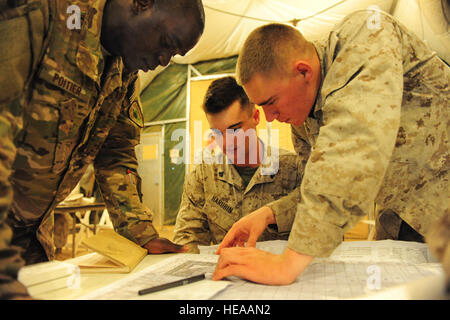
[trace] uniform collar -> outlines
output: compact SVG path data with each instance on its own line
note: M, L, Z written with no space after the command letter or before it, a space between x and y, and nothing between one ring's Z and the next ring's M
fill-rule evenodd
M317 40L312 42L315 48L318 55L320 66L321 78L321 82L318 89L316 99L313 107L310 113L309 117L313 117L317 119L319 117L319 113L321 113L322 106L322 102L321 91L325 76L325 61L324 56L326 45L326 39L320 39L322 40Z
M264 159L247 186L246 192L250 191L252 187L259 184L270 183L274 181L277 173L279 170L279 160L280 158L279 149L278 149L269 145L267 147L267 153L264 154ZM277 165L273 168L274 161L278 161ZM276 169L271 171L271 168Z
M321 92L322 86L325 78L326 72L325 74L326 67L325 52L327 40L325 39L320 39L312 42L318 55L320 66L321 78L321 82L318 89L316 99L312 108L308 116L305 121L301 125L297 126L292 126L294 130L300 133L304 132L308 137L308 135L312 137L319 133L319 122L321 122L322 112L322 107L323 101ZM310 137L307 139L311 141Z
M218 165L217 175L216 179L226 182L235 186L242 190L244 189L244 184L243 180L236 169L226 155L220 150L218 150L221 154L223 159L222 164ZM265 165L261 164L256 171L246 188L245 187L245 192L250 191L253 186L258 184L269 183L273 182L275 178L276 174L266 174L267 170L263 172ZM265 159L272 154L272 147L268 145L267 156L265 153ZM264 144L262 140L260 140L261 145L264 149Z

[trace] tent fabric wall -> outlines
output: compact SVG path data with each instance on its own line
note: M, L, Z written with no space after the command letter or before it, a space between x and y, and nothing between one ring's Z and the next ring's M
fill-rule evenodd
M391 14L431 46L445 62L450 63L450 38L449 25L445 18L441 1L449 0L320 0L316 1L304 0L202 0L205 8L206 23L204 33L196 46L184 56L174 56L172 62L186 65L214 59L226 58L237 55L243 43L251 31L261 25L271 22L277 22L293 24L309 39L313 40L325 34L337 23L350 13L357 10L364 10L375 6L382 10ZM145 88L164 68L159 66L155 71L145 73L141 72L141 87Z
M171 139L173 132L180 129L185 130L185 123L179 122L181 123L167 124L165 127L165 135L164 154L167 155L163 157L164 169L164 206L162 224L165 225L174 225L176 219L181 199L183 188L185 173L185 166L183 163L179 164L172 162L172 158L169 156L171 150L179 144L178 140L173 140Z
M141 94L141 100L144 116L144 123L167 120L185 117L185 104L187 72L187 67L184 65L174 64L167 68L152 81L151 85L146 88Z
M186 117L186 98L187 72L187 65L172 64L154 78L150 85L145 88L141 93L141 101L144 114L144 119L145 123L182 118ZM237 59L237 55L223 59L216 59L209 61L204 61L193 65L194 68L199 71L202 75L206 75L218 73L234 73Z

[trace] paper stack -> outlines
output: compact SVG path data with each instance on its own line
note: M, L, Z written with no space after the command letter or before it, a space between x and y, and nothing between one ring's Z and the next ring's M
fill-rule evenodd
M45 262L32 265L20 269L18 276L19 281L26 286L31 296L36 296L43 293L76 286L79 282L80 276L79 268L71 264L59 261L53 261L49 262Z

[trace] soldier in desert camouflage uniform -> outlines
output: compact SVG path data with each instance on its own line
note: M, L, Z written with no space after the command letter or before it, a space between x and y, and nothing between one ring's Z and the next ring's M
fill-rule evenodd
M222 253L213 279L219 279L229 275L238 275L257 282L280 284L290 283L302 272L314 257L328 257L342 241L344 233L350 229L376 205L378 210L377 219L378 239L423 240L433 222L448 212L449 129L449 67L416 36L390 16L379 11L358 11L348 16L329 33L326 39L313 43L306 41L296 29L276 24L262 27L250 35L238 60L238 77L250 99L263 107L267 119L291 123L294 146L305 165L301 188L301 198L286 250L282 256L265 254L253 248L227 248L236 236L242 236L249 227L259 231L274 219L269 209L249 214L230 230L219 249ZM378 16L376 23L372 24L374 14Z
M258 241L281 239L287 240L290 226L295 216L299 193L297 188L300 184L302 171L298 158L294 153L283 150L274 151L274 147L268 148L268 153L274 156L275 165L269 161L262 163L256 158L257 149L249 147L242 151L247 153L239 164L237 155L241 150L234 151L234 139L226 139L222 146L211 150L212 146L208 146L203 152L202 163L196 166L186 179L180 207L177 218L174 238L174 242L181 244L190 244L192 252L197 252L197 246L215 244L220 242L234 223L247 214L265 205L270 206L276 217L276 230L270 227L259 237ZM251 129L254 133L259 120L259 111L249 101L244 91L231 76L213 81L207 91L203 107L212 129L220 130L227 129L240 130L248 134L248 139L259 139L256 134L249 135ZM249 153L255 151L254 162L250 161L251 157ZM231 148L233 153L226 156ZM261 150L263 149L261 140L259 140ZM244 147L243 142L236 147ZM268 172L270 165L273 170ZM284 201L278 201L284 197Z
M136 84L138 69L146 71L169 63L170 58L177 53L183 55L194 46L203 31L204 17L202 4L196 0L176 1L115 0L107 1L0 0L0 174L0 297L8 298L26 295L26 290L14 279L22 263L16 246L23 248L26 262L31 263L54 258L52 235L54 207L65 198L77 184L90 163L94 164L97 180L116 231L127 238L148 249L150 253L179 252L185 249L160 237L153 226L151 212L142 203L139 190L140 180L136 172L137 164L134 148L139 142L139 135L143 120ZM67 9L74 4L81 14L80 28L69 28Z

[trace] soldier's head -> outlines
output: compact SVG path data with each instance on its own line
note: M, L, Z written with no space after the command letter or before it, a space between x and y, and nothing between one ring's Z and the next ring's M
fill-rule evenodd
M260 118L259 110L250 101L242 87L237 84L236 80L232 77L225 77L213 81L208 88L203 104L203 109L211 129L213 130L215 142L221 147L223 151L234 164L244 166L257 165L258 161L257 153L259 144L256 132L256 126L258 125Z
M283 24L268 24L254 30L246 40L240 53L237 64L237 75L238 83L243 86L251 101L262 107L269 122L276 120L296 125L303 123L310 111L315 101L321 79L320 64L314 45L306 40L297 29Z
M166 66L172 57L177 54L184 55L195 46L203 32L205 23L204 10L200 0L108 0L105 6L103 18L101 40L102 44L111 54L122 57L125 66L129 72L140 70L146 71L155 69L159 65Z

